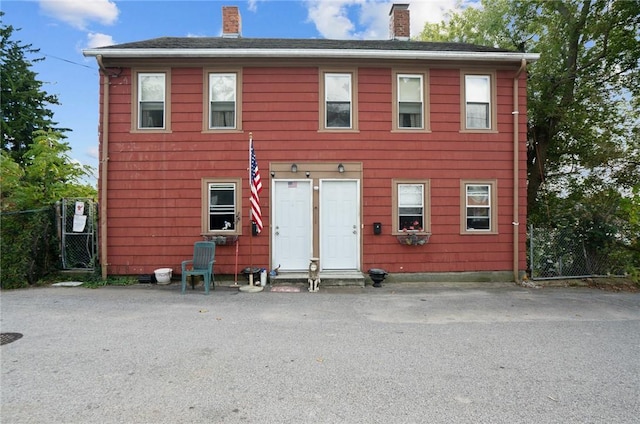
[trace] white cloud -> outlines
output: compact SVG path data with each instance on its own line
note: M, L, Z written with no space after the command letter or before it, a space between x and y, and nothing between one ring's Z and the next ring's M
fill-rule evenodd
M115 3L110 0L40 0L40 8L47 14L55 18L65 22L72 26L82 30L86 29L88 22L94 21L104 25L112 25L117 19L119 11Z
M470 3L472 3L476 0L422 0L418 1L411 1L409 6L410 14L411 37L419 35L423 30L425 23L437 23L447 18L446 15L465 7Z
M345 39L356 38L353 32L355 26L348 17L347 7L354 4L354 0L342 0L338 1L330 0L311 0L307 2L308 8L308 17L315 25L317 30L324 38L335 39Z
M99 159L99 147L96 145L95 145L88 148L85 153L90 157L95 159Z
M256 12L257 10L257 5L258 1L256 0L249 0L248 3L247 7L249 11Z
M95 48L113 45L116 44L112 36L106 34L98 33L91 33L91 32L87 34L87 48Z
M389 39L389 13L395 1L365 0L307 0L308 16L309 21L313 22L321 36L331 39ZM426 22L436 23L446 18L446 14L459 8L461 4L465 4L475 1L471 0L462 1L456 0L415 0L405 2L409 4L411 36L417 36L422 30Z

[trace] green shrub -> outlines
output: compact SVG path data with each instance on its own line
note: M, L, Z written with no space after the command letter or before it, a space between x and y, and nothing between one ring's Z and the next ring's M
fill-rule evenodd
M1 267L0 274L0 288L5 289L21 288L34 284L43 276L56 269L59 256L57 232L55 222L55 210L54 205L37 210L5 213L0 214Z

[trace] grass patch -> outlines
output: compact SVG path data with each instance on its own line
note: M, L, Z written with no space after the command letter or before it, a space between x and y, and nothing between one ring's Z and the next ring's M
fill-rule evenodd
M84 282L83 287L92 288L97 288L105 286L126 286L135 284L139 281L135 278L127 276L109 276L104 281L101 277L93 279Z
M136 284L139 282L136 278L129 276L108 276L104 281L99 273L73 273L57 272L49 274L38 281L36 285L39 286L48 286L52 284L60 282L74 281L83 282L82 287L93 288L97 288L105 286L126 286Z

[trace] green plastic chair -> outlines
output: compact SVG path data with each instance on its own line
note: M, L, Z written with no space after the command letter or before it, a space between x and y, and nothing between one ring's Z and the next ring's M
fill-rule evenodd
M204 286L205 294L208 296L211 282L215 290L215 279L213 270L213 266L215 262L215 250L216 244L213 242L196 242L194 245L194 255L192 260L182 261L181 288L181 293L185 294L186 288L187 276L202 275L204 280Z

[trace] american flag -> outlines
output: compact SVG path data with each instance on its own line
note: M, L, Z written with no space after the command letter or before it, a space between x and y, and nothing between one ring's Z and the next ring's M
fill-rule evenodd
M262 184L254 148L253 147L253 140L250 138L250 170L251 210L252 221L255 222L258 234L262 231L263 227L262 217L259 198L259 195L262 190Z

